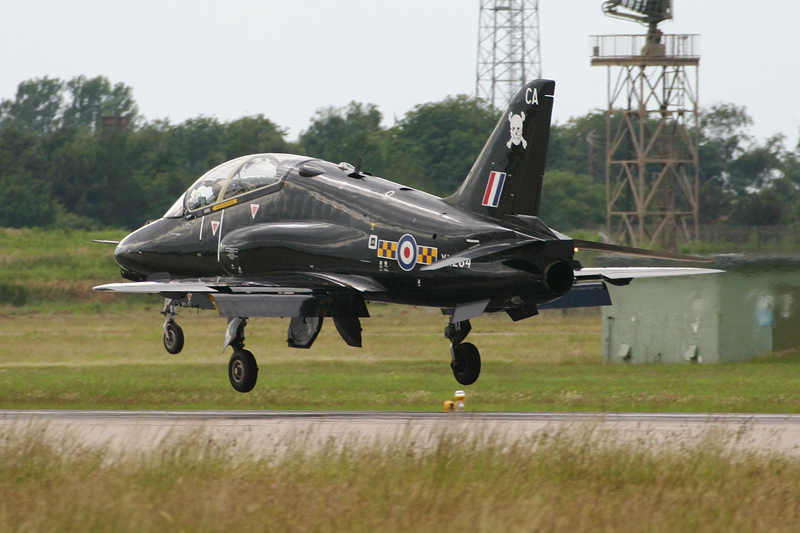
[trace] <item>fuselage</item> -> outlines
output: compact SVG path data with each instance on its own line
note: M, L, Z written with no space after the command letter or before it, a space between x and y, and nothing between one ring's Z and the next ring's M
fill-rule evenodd
M572 284L573 242L531 217L506 216L502 221L466 211L441 198L379 178L359 173L351 167L300 156L261 153L262 165L270 167L266 177L257 175L256 164L241 158L216 174L211 171L194 184L165 216L128 235L117 247L115 257L126 278L143 279L162 272L173 278L235 277L256 280L282 274L326 274L368 277L387 289L364 294L365 299L444 308L480 300L491 300L490 307L498 310L526 303L537 304L555 299L568 291ZM531 243L476 259L465 259L440 270L421 270L427 265L490 243L529 238Z

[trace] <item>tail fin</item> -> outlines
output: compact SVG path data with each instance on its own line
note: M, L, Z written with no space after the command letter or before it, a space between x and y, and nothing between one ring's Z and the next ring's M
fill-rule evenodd
M469 211L497 218L510 214L521 215L538 215L550 128L555 82L548 80L535 80L523 87L511 101L507 110L501 118L472 168L466 179L457 191L444 201Z

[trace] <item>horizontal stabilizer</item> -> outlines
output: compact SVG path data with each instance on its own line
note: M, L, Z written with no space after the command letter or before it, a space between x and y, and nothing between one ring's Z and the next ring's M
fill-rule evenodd
M575 277L578 282L593 281L606 281L614 285L626 285L634 279L643 278L665 277L710 274L725 272L717 269L690 268L686 267L599 267L597 268L585 268L575 271Z
M585 251L601 252L645 257L679 261L702 262L709 262L713 261L712 259L680 254L642 249L610 244L579 240L574 240L574 245L578 250Z

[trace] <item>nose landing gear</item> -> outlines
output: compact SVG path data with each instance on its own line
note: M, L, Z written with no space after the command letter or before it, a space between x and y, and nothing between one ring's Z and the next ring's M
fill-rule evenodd
M174 303L168 298L162 313L165 317L163 342L167 352L174 355L182 351L184 344L184 336L182 328L173 320L177 313Z

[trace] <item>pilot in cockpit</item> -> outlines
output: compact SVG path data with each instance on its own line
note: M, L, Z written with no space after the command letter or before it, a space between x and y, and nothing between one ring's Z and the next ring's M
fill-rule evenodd
M210 186L206 183L201 183L191 191L190 195L187 201L187 207L191 210L209 205L215 202L220 191L225 181L223 177L213 182Z

